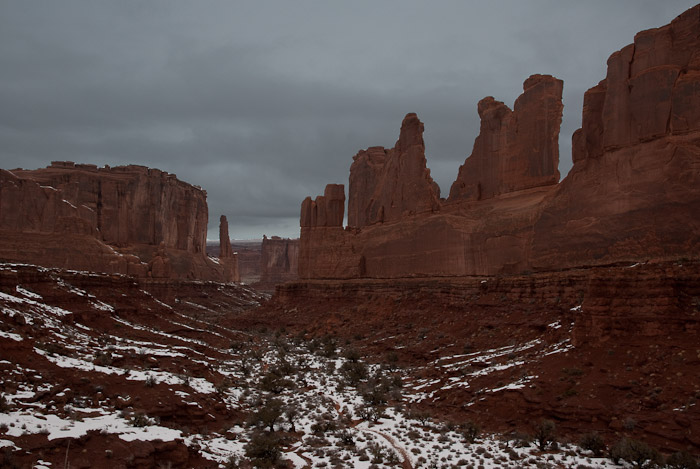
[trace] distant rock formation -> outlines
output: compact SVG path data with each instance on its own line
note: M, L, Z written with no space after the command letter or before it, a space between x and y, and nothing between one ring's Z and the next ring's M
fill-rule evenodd
M333 185L333 223L328 222L329 185L324 196L302 203L299 272L301 279L337 279L488 275L542 271L660 259L696 257L700 249L700 61L700 4L679 16L670 25L637 34L634 43L609 57L607 78L585 94L582 127L573 136L573 170L558 184L558 138L562 109L562 82L550 76L535 75L525 80L523 93L517 100L513 110L490 97L480 101L481 131L470 157L464 163L446 201L441 202L425 162L421 123L414 114L406 115L396 147L388 151L376 146L357 153L351 166L347 229L342 228L341 186Z
M261 258L260 264L261 278L255 288L269 289L274 290L275 285L298 279L299 239L291 239L274 236L270 238L264 236L262 241Z
M220 235L220 240L219 244L220 248L219 257L219 263L224 267L224 280L228 282L240 282L240 272L238 264L238 258L237 254L233 252L229 236L228 223L226 216L222 215L221 214L219 231Z
M502 194L540 186L557 184L559 180L559 153L558 140L563 108L562 99L563 82L549 75L533 75L523 83L524 93L516 100L513 112L503 103L491 97L483 98L478 105L478 111L481 118L481 131L475 142L472 154L459 169L459 174L450 191L450 200L459 199L480 200Z
M208 215L205 191L178 180L175 175L141 166L106 167L102 168L68 162L55 162L45 169L0 171L0 258L7 261L24 262L47 266L162 278L191 278L223 281L223 268L206 257L205 250Z

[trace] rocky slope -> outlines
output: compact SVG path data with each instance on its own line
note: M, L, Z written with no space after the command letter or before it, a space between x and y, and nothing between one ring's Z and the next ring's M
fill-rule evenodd
M572 342L582 308L569 308L569 298L559 303L549 296L578 289L566 276L536 305L513 301L543 279L523 277L517 282L484 285L479 280L454 285L450 293L433 281L423 281L420 288L378 291L367 283L339 295L338 285L316 286L335 300L351 299L352 308L325 301L300 302L288 311L268 315L257 307L264 298L246 287L208 282L148 280L3 263L0 270L0 467L77 467L154 468L285 467L412 468L441 466L528 467L620 467L605 457L605 448L642 436L668 456L697 444L697 413L691 381L673 377L696 372L700 358L682 352L695 336L679 335L673 344L659 339L634 346L610 341L603 350ZM674 266L631 267L630 279L646 278L654 269ZM579 445L581 433L594 429L601 446ZM307 322L316 311L327 312L330 304L335 313ZM600 354L617 358L601 368ZM443 315L433 315L435 306L445 307ZM697 275L687 282L697 290ZM357 301L372 294L372 303ZM632 453L623 453L622 459L632 461ZM471 321L463 322L467 308Z

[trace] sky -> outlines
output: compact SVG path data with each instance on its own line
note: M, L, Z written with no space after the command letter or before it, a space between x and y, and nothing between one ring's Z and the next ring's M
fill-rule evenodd
M321 0L189 1L168 0L80 1L45 1L3 0L0 4L0 167L33 169L47 166L55 159L102 165L142 164L176 174L180 180L203 187L208 193L210 239L218 239L218 215L226 214L233 239L254 239L266 236L299 237L299 208L304 197L321 195L327 182L347 185L352 158L361 148L395 145L404 114L416 112L425 125L426 156L431 173L445 196L471 149L479 128L477 101L489 95L512 107L525 79L534 73L549 74L564 80L564 114L560 137L560 171L563 178L571 167L571 134L580 126L583 93L605 77L607 57L631 42L638 31L662 26L696 3L683 0L594 0L574 2L551 0L434 1L358 0L347 2Z

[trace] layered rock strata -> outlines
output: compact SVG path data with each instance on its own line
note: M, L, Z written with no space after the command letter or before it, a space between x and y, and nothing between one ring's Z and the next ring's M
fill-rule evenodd
M205 252L208 215L205 191L178 180L175 175L141 166L101 167L54 161L47 169L0 171L0 258L8 261L33 263L38 265L160 278L193 278L224 281L223 268L207 258Z
M535 75L525 80L523 93L516 101L513 111L491 97L480 101L481 131L470 157L464 163L446 201L440 201L426 167L421 123L413 113L405 117L396 147L388 151L375 146L355 156L350 173L348 228L343 231L341 223L311 223L312 200L308 197L302 206L299 277L309 279L389 278L512 274L661 259L695 257L700 249L700 171L700 5L677 17L670 25L637 34L634 43L609 57L607 78L585 94L582 127L573 136L573 169L559 185L557 140L562 110L561 98L562 82L550 76ZM334 193L336 201L345 197Z

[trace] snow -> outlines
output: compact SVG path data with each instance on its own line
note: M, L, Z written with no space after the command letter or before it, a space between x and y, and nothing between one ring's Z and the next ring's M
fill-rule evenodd
M118 435L122 440L129 441L140 440L149 441L156 440L171 441L182 437L181 431L155 425L140 427L135 427L128 421L121 417L116 413L94 417L84 417L80 420L64 419L52 414L45 415L38 413L23 411L14 411L0 415L0 425L7 425L8 429L5 434L11 437L19 437L26 433L44 433L50 441L59 438L79 438L90 431L99 431Z
M17 285L16 287L16 291L20 294L29 298L40 300L44 298L40 295L35 293L21 287L21 286Z
M23 339L21 335L14 333L2 331L0 331L0 338L5 338L10 339L16 341L22 341Z

